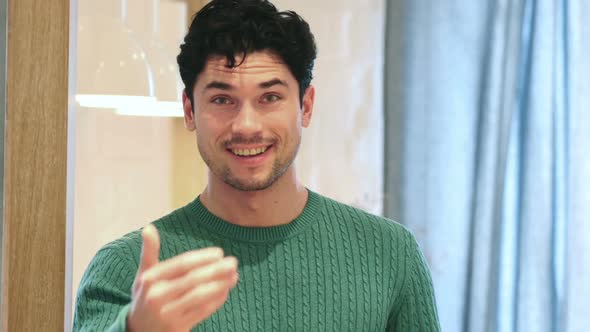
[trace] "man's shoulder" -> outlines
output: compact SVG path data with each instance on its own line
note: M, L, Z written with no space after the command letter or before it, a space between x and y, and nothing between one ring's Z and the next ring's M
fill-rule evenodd
M388 233L392 233L399 236L411 236L411 232L404 226L398 222L380 215L366 211L364 208L341 202L329 197L318 194L324 202L324 214L330 218L334 218L342 222L371 228L380 232Z
M144 228L140 228L124 235L108 243L101 248L101 251L120 252L136 251L137 249L141 249L142 240L141 235L141 230Z
M127 266L136 266L138 263L138 258L141 252L142 239L141 236L141 229L139 229L128 233L118 238L107 243L100 248L93 259L93 262L102 265L123 264Z
M140 254L142 245L142 235L141 235L143 228L149 224L151 224L155 226L159 233L162 233L163 225L169 222L169 219L178 211L176 210L166 215L161 217L146 224L138 229L129 232L109 242L101 248L99 252L107 252L111 254L127 257L132 257ZM159 234L160 238L161 238L163 234Z

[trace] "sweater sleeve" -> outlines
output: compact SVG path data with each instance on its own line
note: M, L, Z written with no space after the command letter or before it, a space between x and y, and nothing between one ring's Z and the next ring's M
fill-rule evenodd
M131 261L127 260L118 253L118 247L108 246L98 252L89 265L83 276L78 290L73 325L73 331L125 331L127 314L131 300L131 290L136 270L132 265Z
M431 275L424 256L422 253L414 236L408 233L408 239L406 243L406 270L403 287L397 300L399 304L394 311L390 313L387 331L394 332L407 332L411 331L420 332L440 331L440 327L438 317Z

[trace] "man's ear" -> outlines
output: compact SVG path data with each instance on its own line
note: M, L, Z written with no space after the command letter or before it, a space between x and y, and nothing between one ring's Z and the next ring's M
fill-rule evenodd
M184 115L184 120L185 128L190 131L194 131L196 128L194 120L194 114L193 107L192 103L190 99L187 95L185 90L184 89L182 96Z
M315 96L315 89L311 84L306 90L303 97L302 104L302 127L307 128L310 124L313 111Z

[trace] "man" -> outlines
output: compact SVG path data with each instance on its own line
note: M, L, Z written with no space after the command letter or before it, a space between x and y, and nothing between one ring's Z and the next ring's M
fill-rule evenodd
M213 0L195 15L178 57L181 76L185 85L183 97L185 126L196 133L198 149L209 170L207 187L194 201L145 227L107 245L98 252L85 273L78 292L74 326L77 331L347 331L439 331L439 326L429 271L413 236L397 223L331 200L307 189L298 181L293 163L301 141L302 129L309 125L313 112L315 90L311 83L316 47L307 23L294 12L279 12L267 0Z

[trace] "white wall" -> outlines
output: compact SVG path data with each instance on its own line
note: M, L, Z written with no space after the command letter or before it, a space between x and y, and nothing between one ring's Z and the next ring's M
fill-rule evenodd
M309 187L343 202L352 204L378 214L382 212L383 157L383 79L385 0L322 0L279 0L274 2L280 10L295 10L309 23L318 47L318 55L312 84L316 87L316 102L315 111L310 128L305 131L302 146L297 162L298 172Z

